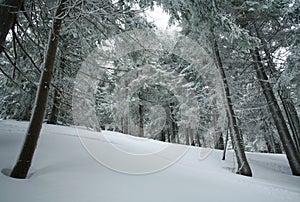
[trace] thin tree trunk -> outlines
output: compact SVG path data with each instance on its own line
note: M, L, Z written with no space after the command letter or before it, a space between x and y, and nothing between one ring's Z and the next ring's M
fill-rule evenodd
M62 18L61 17L64 12L65 4L67 0L62 0L59 5L55 14L55 18L53 21L52 29L50 31L47 50L45 59L44 66L40 81L39 87L37 92L34 110L31 119L28 129L25 141L21 152L17 162L11 173L11 177L24 179L26 177L32 162L33 156L37 145L44 116L48 97L49 89L51 82L52 74L54 66L54 63L57 51L58 41L60 31L62 22Z
M165 142L166 142L165 132L164 128L160 133L160 141Z
M54 94L54 99L52 108L51 113L49 119L47 123L49 124L53 124L56 125L58 121L59 108L61 99L60 97L60 93L58 89L55 89Z
M186 145L190 145L190 139L189 134L190 136L189 132L189 128L187 126L186 128L186 132L185 137L186 141Z
M271 135L265 132L264 133L264 139L267 147L268 153L275 153L275 145L271 138Z
M216 109L217 109L216 103L216 99L214 98L212 102L213 107L212 112L212 126L214 130L214 139L215 149L219 149L223 150L224 148L224 144L223 135L217 122L219 116Z
M300 124L296 109L295 110L294 104L287 94L286 89L279 91L279 96L281 100L286 116L288 120L289 125L291 130L296 147L297 151L300 152Z
M191 146L195 146L195 138L194 135L195 137L194 131L195 133L195 129L191 127L190 130L190 144Z
M236 116L233 109L233 104L232 104L230 92L222 62L219 51L217 42L215 37L214 35L213 44L213 50L215 55L216 63L220 72L223 82L225 101L225 103L227 107L227 111L229 120L232 129L232 134L231 134L234 145L234 150L236 155L238 167L237 173L243 175L248 176L252 176L252 172L248 162L245 154L243 142L242 137L238 128L237 123Z
M144 110L143 103L139 103L139 137L144 137ZM140 101L141 102L142 102L141 98ZM140 99L140 94L139 97Z
M15 22L17 15L21 8L24 0L4 0L0 5L0 16L1 20L0 27L0 55L4 49L5 41L10 29L12 29L15 23Z
M222 160L225 160L226 156L226 153L228 141L229 132L229 128L228 126L226 133L225 143L224 147Z
M167 139L169 143L173 142L171 140L170 131L168 127L166 131L167 133Z
M215 149L224 150L224 141L222 132L217 132L219 133L217 137L217 142L215 144Z
M201 147L200 136L199 138L199 133L200 132L196 131L195 136L196 141L196 145L195 146Z
M287 156L293 175L300 176L300 155L297 151L283 116L276 99L270 84L268 81L268 78L264 70L262 61L258 49L254 50L251 50L251 54L254 61L253 67L257 74L257 78L265 96L265 98L268 104L269 109L271 113L280 138Z
M171 138L172 138L171 142L174 143L179 143L179 137L177 135L177 125L175 120L174 109L175 105L172 101L169 105L170 110L170 114L172 131Z

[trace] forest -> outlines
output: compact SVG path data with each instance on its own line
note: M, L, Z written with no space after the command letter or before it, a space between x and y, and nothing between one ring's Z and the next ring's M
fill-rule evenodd
M227 150L233 150L237 161L236 173L249 177L253 175L246 153L251 152L283 154L287 159L292 175L300 177L300 0L255 0L251 1L235 0L111 0L104 1L96 0L0 0L0 120L12 119L29 122L25 139L10 176L14 178L26 178L32 163L39 140L42 128L45 123L63 126L79 126L94 131L113 131L140 137L171 143L223 150L222 157L225 161ZM147 15L146 11L153 12L160 7L169 19L169 28L176 26L176 29L161 30Z

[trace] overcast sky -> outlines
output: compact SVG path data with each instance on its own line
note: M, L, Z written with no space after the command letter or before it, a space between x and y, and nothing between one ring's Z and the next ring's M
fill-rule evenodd
M174 25L168 26L168 22L170 17L166 12L165 13L161 7L156 6L155 5L154 10L147 9L145 13L147 18L150 22L152 22L160 29L167 30L165 29L172 30L180 30L180 28L179 27Z

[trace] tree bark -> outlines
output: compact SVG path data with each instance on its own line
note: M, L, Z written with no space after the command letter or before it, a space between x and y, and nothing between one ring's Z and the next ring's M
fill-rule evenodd
M215 37L214 35L213 42L213 49L215 56L217 66L220 72L223 83L225 100L229 121L232 129L231 137L233 141L234 145L234 150L236 155L238 167L237 173L243 175L248 176L252 176L252 172L248 162L245 154L243 142L242 137L238 128L236 117L235 113L234 112L229 87L227 82L226 75L224 70L222 61L220 55L217 42Z
M268 78L264 70L264 67L258 49L254 49L256 50L251 50L252 59L255 61L253 66L257 76L257 78L262 89L270 111L276 127L281 141L283 145L288 160L292 171L293 175L300 176L300 155L297 151L283 116L276 99L270 84L268 81Z
M32 162L33 156L37 145L44 116L47 102L50 85L52 77L52 73L54 68L54 63L57 51L58 41L60 31L62 22L62 17L65 10L65 5L67 0L62 0L59 5L56 11L51 30L50 31L47 50L45 59L44 66L40 81L39 87L37 92L36 99L33 112L29 126L27 132L26 138L24 144L17 162L11 173L11 177L24 179L27 175Z

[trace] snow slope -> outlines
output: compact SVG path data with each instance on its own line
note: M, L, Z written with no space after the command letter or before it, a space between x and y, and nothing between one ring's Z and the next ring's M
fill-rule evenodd
M17 202L21 201L40 202L122 202L181 202L185 201L192 202L227 201L234 202L239 201L250 202L270 201L274 202L289 201L300 201L300 177L292 177L285 155L247 153L254 176L250 178L234 174L234 157L232 150L228 152L226 161L221 161L222 151L212 150L190 147L183 157L167 168L160 171L149 174L140 175L124 174L108 168L99 163L84 147L74 128L49 125L44 125L31 172L30 178L25 180L13 179L5 175L15 162L21 147L28 122L7 121L0 121L0 171L0 202ZM103 151L100 147L109 144L113 144L129 152L135 152L148 153L168 144L151 140L147 141L118 133L106 132L110 137L110 141L102 139L104 141L93 140L95 133L83 129L79 132L91 140L100 143L94 149L98 148L105 156L113 159L118 157ZM183 148L179 144L173 147ZM138 162L132 166L139 166Z

